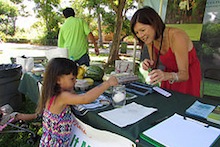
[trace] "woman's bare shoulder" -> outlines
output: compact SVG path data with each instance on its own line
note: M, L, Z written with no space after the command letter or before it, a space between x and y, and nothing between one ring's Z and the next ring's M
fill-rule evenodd
M182 46L186 46L190 43L190 39L186 32L184 30L177 28L170 28L170 32L169 33L170 38L169 42L170 40L170 45L173 50L175 47L175 46L179 46L181 44ZM191 48L191 47L192 46L188 47Z
M179 28L171 27L169 27L169 32L170 36L172 36L179 37L175 35L185 35L183 36L187 35L185 31Z

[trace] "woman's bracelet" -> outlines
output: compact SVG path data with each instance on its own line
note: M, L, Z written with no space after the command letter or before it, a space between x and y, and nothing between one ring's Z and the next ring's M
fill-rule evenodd
M177 74L178 73L173 72L171 73L172 75L172 79L170 80L169 81L170 84L174 84L173 83L179 80L179 78Z

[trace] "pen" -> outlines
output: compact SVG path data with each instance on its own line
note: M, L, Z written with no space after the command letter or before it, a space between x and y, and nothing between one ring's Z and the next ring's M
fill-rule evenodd
M164 116L166 117L163 117L157 120L152 123L153 126L159 123L168 118L168 116Z
M209 125L205 123L199 121L186 117L184 117L184 120L186 120L199 124L204 126L205 127L209 127Z

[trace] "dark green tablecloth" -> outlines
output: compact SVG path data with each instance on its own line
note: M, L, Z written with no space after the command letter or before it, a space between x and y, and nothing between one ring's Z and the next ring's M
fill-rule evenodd
M24 73L19 85L18 90L29 98L30 98L31 101L37 104L39 97L39 93L38 82L41 82L42 81L42 77L38 76L36 76L32 73L30 72L26 72L28 73Z
M139 136L140 133L153 126L152 124L157 120L166 116L170 116L174 114L175 113L177 113L184 116L185 112L186 109L194 103L194 101L198 99L199 101L215 105L219 104L220 101L202 98L197 98L187 95L174 92L171 92L172 96L168 98L165 97L155 92L154 93L144 96L139 96L136 98L132 100L127 101L127 104L133 102L133 101L144 106L149 107L153 107L158 109L158 111L148 116L134 124L121 128L113 124L107 120L98 115L99 112L109 110L114 108L111 106L103 110L90 111L84 116L76 116L85 123L95 128L103 130L107 130L118 134L128 138L134 142L136 142L137 146L144 147L148 146L152 146L147 142L141 139ZM200 121L202 121L211 125L215 127L220 128L220 126L212 123L208 122L205 120L194 118ZM220 145L220 140L219 140L213 145L217 147L219 143Z
M161 95L156 92L152 93L145 96L138 96L137 98L127 101L127 104L133 102L133 101L144 106L149 107L153 107L158 109L158 111L129 126L121 128L113 124L107 120L98 115L98 113L104 111L114 109L111 105L104 109L93 111L88 112L85 116L79 116L77 115L75 116L85 123L93 127L98 129L110 131L123 136L131 140L136 143L138 147L153 146L139 138L139 134L151 127L155 120L157 120L166 116L170 116L176 113L183 115L185 114L185 110L195 102L195 100L199 100L199 101L217 106L220 102L220 99L198 98L183 94L171 91L172 95L171 97L167 98ZM25 73L20 83L19 87L19 91L28 96L33 102L37 103L39 97L39 93L38 82L42 80L42 78L36 76L31 73ZM202 119L194 118L198 120L209 124L220 129L220 125L215 124ZM217 147L220 143L220 139L219 138L213 147Z

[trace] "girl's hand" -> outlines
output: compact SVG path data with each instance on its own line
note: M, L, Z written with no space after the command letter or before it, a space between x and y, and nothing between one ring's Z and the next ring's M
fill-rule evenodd
M148 75L150 76L150 83L151 85L155 85L163 81L166 81L166 76L164 71L163 73L163 71L159 69L154 69L156 70L152 70Z
M112 76L106 81L108 82L110 86L114 86L118 85L118 81L116 77Z
M142 62L142 66L144 70L147 70L153 66L154 62L153 60L146 59Z

